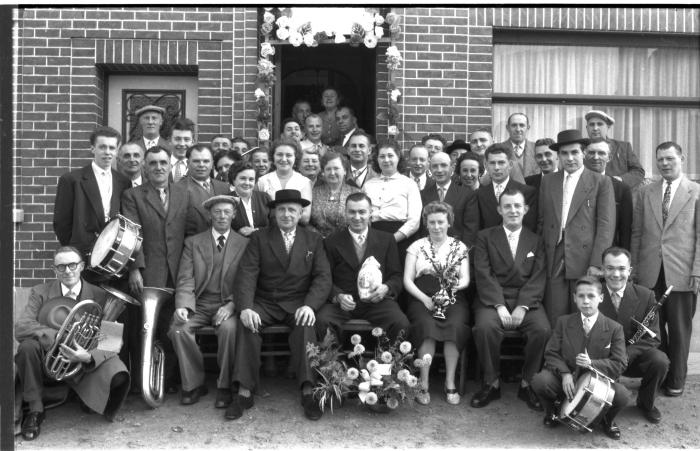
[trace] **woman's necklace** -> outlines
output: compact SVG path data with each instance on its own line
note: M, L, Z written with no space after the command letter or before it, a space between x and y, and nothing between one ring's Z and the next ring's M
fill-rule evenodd
M341 183L338 188L339 189L335 190L329 185L328 184L330 194L329 196L329 200L332 201L339 201L341 196L342 187L342 183Z

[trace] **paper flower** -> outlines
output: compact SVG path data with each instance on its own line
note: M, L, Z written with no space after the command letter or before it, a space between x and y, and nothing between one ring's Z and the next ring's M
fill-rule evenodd
M390 93L391 100L394 102L398 102L398 100L401 95L401 91L397 89L393 89Z
M299 47L303 42L303 38L301 34L297 32L294 32L290 34L289 38L289 42L295 47Z
M360 374L364 381L368 381L370 380L370 376L368 370L366 369L362 369L360 372Z
M346 373L348 378L352 380L354 380L358 378L359 376L359 371L355 368L349 368Z
M361 343L361 336L358 334L353 334L350 339L351 343L351 344L356 345L360 343Z
M261 50L260 52L262 57L266 57L271 56L275 54L275 48L268 42L263 42L261 45Z
M274 21L275 23L275 15L268 11L266 11L263 16L263 22L265 23L272 24Z
M278 39L282 40L286 40L290 37L290 33L288 28L278 28L277 32L276 30L276 35Z
M380 337L384 333L381 327L374 327L371 332L374 337Z
M265 35L269 35L272 31L274 27L273 24L267 23L263 23L261 26L261 33Z
M407 341L405 341L400 344L399 349L402 354L406 354L411 351L412 347L411 343Z
M384 351L381 355L381 360L385 363L391 363L393 359L393 357L391 353L387 351Z
M380 26L378 26L374 28L374 33L377 38L378 39L382 38L384 34L384 31L382 27Z
M420 358L416 358L413 363L416 368L421 368L425 366L425 365L424 361Z
M414 387L418 384L418 380L416 376L410 375L409 375L406 380L406 384L410 387L412 388Z
M308 34L303 35L303 40L304 44L308 47L312 47L315 40L314 41L314 36L312 33L308 33Z
M376 371L378 363L376 360L372 359L366 364L366 368L367 370L370 374L375 371Z
M431 365L432 361L432 356L429 354L425 354L422 358L422 359L426 365Z
M397 136L399 133L398 127L396 125L392 125L388 127L387 130L388 135L393 136Z
M393 12L389 12L386 16L385 20L390 25L394 23L398 20L398 16L394 13Z
M387 407L388 407L393 410L397 408L399 404L399 401L395 398L392 397L387 400Z
M384 22L385 21L383 17L379 14L375 14L374 17L374 24L378 26L381 26Z
M364 44L367 48L371 49L376 47L378 42L378 38L373 35L369 34L367 34L364 39Z
M270 139L270 133L268 129L267 128L263 128L258 131L258 139L261 141L266 141Z
M365 348L362 344L358 343L359 344L355 345L353 350L354 354L360 356L365 352Z
M400 381L407 381L409 376L410 376L410 372L407 369L403 368L397 372L397 379Z
M290 20L288 16L282 15L276 21L278 27L283 28L289 28L290 24Z
M257 88L254 93L254 94L257 100L258 99L266 96L265 92L262 89L258 88Z
M378 398L375 392L368 392L366 395L365 399L365 403L369 405L374 405L378 402Z

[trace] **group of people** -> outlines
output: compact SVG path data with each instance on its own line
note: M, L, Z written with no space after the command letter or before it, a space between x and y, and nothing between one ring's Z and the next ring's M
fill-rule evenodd
M586 114L588 139L578 130L564 130L554 139L527 140L530 120L520 112L507 120L508 141L494 144L490 130L480 129L448 145L440 135L428 135L404 152L396 142L379 143L356 126L339 136L343 142L320 152L320 171L313 178L296 171L304 153L303 140L283 136L266 149L240 151L219 167L229 143L217 136L210 144L195 141L195 125L184 117L173 124L169 139L159 136L163 109L150 105L137 111L144 137L123 145L118 131L99 126L89 138L94 161L59 178L53 225L60 244L52 263L58 279L34 288L16 331L20 346L17 356L20 391L28 409L21 427L25 439L37 438L43 418L41 361L56 334L38 321L41 306L57 296L100 300L98 283L112 285L138 298L145 287L172 288L175 295L159 312L156 335L165 349L165 389L176 394L179 380L182 404L191 404L207 393L202 355L194 336L199 327L213 325L217 334L219 371L215 407L225 409L225 418L235 420L254 404L253 394L258 387L263 328L281 323L290 327L289 346L304 413L311 420L323 415L312 393L317 378L308 361L305 347L330 331L340 336L347 319L361 318L388 331L390 338L404 330L419 354L434 354L437 343L442 341L446 366L444 394L448 404L461 403L454 377L461 350L473 339L483 373L483 387L473 395L470 405L479 409L500 398L500 347L506 330L519 330L525 338L524 361L518 396L532 409L545 412L544 425L556 426L557 402L574 397L575 378L592 367L616 381L621 374L643 378L636 404L650 423L662 420L654 401L661 390L670 397L683 394L692 322L700 286L700 187L683 176L684 151L674 142L661 143L654 152L661 180L643 186L644 171L630 144L607 137L613 118L601 110ZM88 408L111 418L125 397L130 375L116 353L66 349L69 360L82 363L84 371L71 383L80 397ZM85 268L97 236L118 213L139 225L143 240L125 277L116 278ZM120 358L131 368L140 368L140 311L129 306L124 316L124 346ZM601 422L608 437L621 438L614 417L629 401L629 392L615 383L615 398ZM627 344L648 311L671 285L674 290L648 328L658 334ZM383 279L360 293L357 276L370 256L379 264ZM421 368L418 404L430 404L429 367ZM318 125L311 114L305 118L305 136L327 135L325 116ZM449 267L449 304L442 320L433 314L444 299L444 268ZM323 93L325 107L337 106L337 92L331 89ZM342 107L336 114L338 129L346 131ZM132 391L145 388L131 380Z

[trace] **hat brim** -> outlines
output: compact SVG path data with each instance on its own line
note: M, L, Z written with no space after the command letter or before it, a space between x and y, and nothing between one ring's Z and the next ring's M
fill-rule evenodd
M71 310L78 302L77 300L64 296L60 296L46 301L41 307L36 319L40 324L59 330L67 318Z
M550 149L558 152L560 147L569 144L577 143L581 143L582 145L586 146L590 144L591 140L587 138L584 138L580 139L568 141L567 141L559 143L554 143L549 146Z
M302 206L302 208L307 206L311 204L311 202L306 199L302 198L298 199L293 199L273 200L268 203L268 208L272 209L281 204L292 203L298 204Z
M229 203L235 207L238 202L240 202L240 199L234 196L222 195L218 195L207 199L201 203L204 209L208 210L214 205L220 203Z

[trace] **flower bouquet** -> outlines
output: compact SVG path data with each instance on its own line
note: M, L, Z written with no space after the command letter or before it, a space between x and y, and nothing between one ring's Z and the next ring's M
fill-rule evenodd
M426 252L425 248L421 248L424 255L431 264L440 285L440 289L432 295L432 299L434 307L433 318L445 320L445 309L456 302L455 294L460 278L460 272L461 262L468 256L467 252L459 249L459 241L453 239L450 243L449 252L444 264L441 263L436 259L434 247L432 241L430 243L430 255Z
M310 366L316 371L319 376L319 380L313 391L314 398L318 400L321 411L324 411L327 405L333 413L334 406L340 406L343 400L351 390L354 381L348 377L347 370L347 365L339 359L345 354L340 349L340 347L334 334L329 329L320 345L312 343L307 343L306 352L309 359Z

